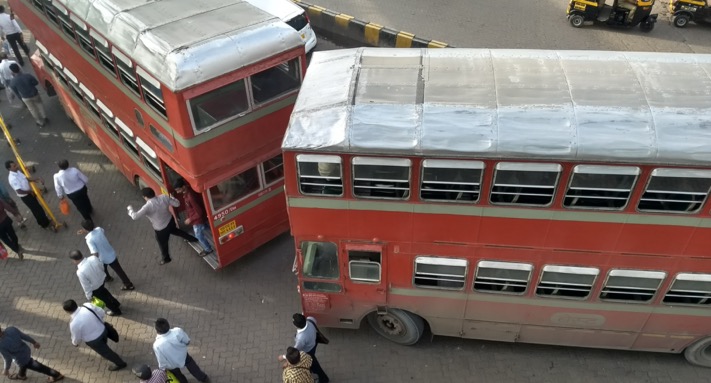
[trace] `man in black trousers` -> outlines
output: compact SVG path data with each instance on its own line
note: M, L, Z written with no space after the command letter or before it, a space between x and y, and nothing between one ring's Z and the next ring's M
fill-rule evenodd
M56 232L56 227L51 223L44 210L35 196L30 186L29 182L43 182L40 178L27 178L14 161L10 160L5 162L5 168L9 171L8 182L17 195L30 210L38 223L41 227Z
M91 256L84 258L83 254L78 250L74 250L70 252L69 257L77 267L77 275L83 290L88 301L91 301L94 296L104 302L108 311L105 313L110 316L114 316L121 315L120 302L105 288L104 283L106 276L103 267L103 263L95 256Z

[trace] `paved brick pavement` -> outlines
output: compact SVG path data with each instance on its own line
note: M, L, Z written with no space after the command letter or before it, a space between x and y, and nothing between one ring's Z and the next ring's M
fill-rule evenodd
M49 181L55 170L54 161L64 156L90 176L90 195L97 211L97 223L104 227L117 250L123 266L136 285L136 292L120 292L120 282L109 283L109 288L123 302L125 316L109 319L120 331L123 340L114 347L130 364L155 361L150 348L155 334L151 324L156 317L165 316L172 324L185 328L192 338L190 352L215 383L236 382L278 382L281 373L274 358L292 341L294 329L290 322L291 314L300 309L291 270L293 258L292 242L288 234L278 238L244 259L219 272L214 272L180 240L172 239L173 263L161 267L157 265L158 251L148 221L132 222L124 211L129 202L138 205L142 202L135 189L65 116L56 100L45 99L51 125L40 130L36 128L25 109L11 109L0 91L0 110L14 126L13 133L22 140L21 150L26 162L38 164L38 175ZM324 329L332 343L319 348L319 359L334 382L517 382L707 382L709 370L690 366L678 355L582 349L479 341L439 337L424 340L415 347L401 347L380 338L369 327L356 331ZM73 348L69 340L68 317L59 306L67 297L81 300L83 296L71 262L66 257L67 251L74 248L85 249L83 238L75 234L80 218L75 210L67 219L70 228L55 234L41 230L32 222L19 234L21 242L27 249L26 261L20 262L14 257L0 264L0 326L16 325L36 338L44 346L34 355L41 361L63 372L69 382L137 382L127 370L111 373L106 370L109 365L84 346ZM51 192L46 197L56 212L57 199ZM0 144L2 159L11 157L8 149ZM43 377L31 372L30 382L44 381ZM0 170L0 182L7 186L4 170Z

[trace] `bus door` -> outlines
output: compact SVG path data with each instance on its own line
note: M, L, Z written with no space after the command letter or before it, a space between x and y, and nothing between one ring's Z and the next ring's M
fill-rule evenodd
M344 278L344 286L346 295L351 301L354 312L364 314L379 306L387 304L387 287L385 263L386 253L386 248L384 244L373 244L342 242L341 247L341 255Z

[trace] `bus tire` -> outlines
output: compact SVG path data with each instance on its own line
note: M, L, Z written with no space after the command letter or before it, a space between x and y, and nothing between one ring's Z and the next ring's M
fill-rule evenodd
M403 345L413 345L419 341L425 329L425 321L420 317L414 314L398 309L388 309L386 314L379 314L375 312L370 313L367 318L370 325L378 334L395 343Z
M699 340L688 347L684 351L684 356L688 362L694 365L705 367L711 367L711 337L707 337Z

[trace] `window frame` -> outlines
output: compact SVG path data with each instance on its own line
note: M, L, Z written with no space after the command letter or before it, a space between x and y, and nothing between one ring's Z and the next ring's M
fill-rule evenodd
M661 178L672 178L685 179L694 178L711 180L711 170L695 169L658 168L657 168L651 172L637 203L636 212L653 213L684 214L697 214L702 210L708 199L711 191L711 187L703 194L704 198L700 201L677 201L657 199L652 200L664 202L679 202L693 204L698 204L697 208L693 210L667 210L645 209L641 209L640 205L644 199L645 195L648 191L655 175ZM699 191L692 193L686 193L686 195L703 195ZM680 192L672 192L668 194L685 194ZM660 192L660 190L656 190L652 192Z
M484 173L486 169L486 165L483 161L471 160L426 159L423 159L421 163L419 186L419 200L436 203L449 203L476 204L480 201L482 193L482 185ZM445 169L449 170L456 169L479 170L479 177L478 182L467 182L457 183L442 181L425 181L425 170L428 169ZM457 185L470 185L474 186L475 190L437 189L428 189L437 193L458 193L457 198L453 199L435 199L423 197L423 191L428 190L425 186L427 183L450 186ZM460 200L464 193L469 193L477 196L472 200Z
M480 293L491 294L520 295L519 296L527 294L532 283L534 265L530 263L506 261L486 260L480 260L476 265L472 285L472 291ZM479 272L481 268L486 269L513 270L528 272L528 278L524 281L520 280L506 279L501 278L497 281L502 281L506 284L503 284L479 280ZM478 279L481 284L489 286L502 286L501 290L476 289ZM519 292L513 291L504 291L508 286L519 287L523 286L524 290ZM519 284L510 285L508 282L518 282ZM494 280L494 278L485 278L489 280ZM522 285L519 283L526 282Z
M692 292L705 294L708 295L704 297L696 296L684 296L693 299L701 299L701 301L697 303L677 302L668 302L667 298L672 292L675 284L678 280L687 281L694 281L707 282L711 283L711 274L707 273L678 273L674 278L670 284L662 299L663 304L671 306L681 305L693 307L707 307L711 306L711 287L708 292L694 291ZM683 297L679 295L673 295L676 297Z
M582 300L586 300L590 298L594 289L595 285L600 274L600 270L596 267L582 266L554 265L545 265L541 270L534 292L535 296L543 298ZM544 294L539 293L539 289L554 289L548 285L541 287L544 283L548 284L565 285L565 286L557 289L564 291L581 291L580 289L568 288L566 286L571 286L575 287L584 285L564 282L563 283L544 280L546 273L565 275L574 275L593 276L589 285L585 285L587 292L585 296L578 297L570 295Z
M355 156L351 158L351 192L353 197L357 199L395 200L404 201L409 200L412 194L412 161L408 158L379 157ZM360 179L356 178L356 166L377 166L398 167L407 168L406 188L397 186L379 188L377 186L357 186L355 182L359 180L367 182L389 181L386 179L380 179L376 178L366 179L367 178ZM364 196L355 192L359 188L371 190L394 191L397 193L400 191L405 191L402 197ZM395 180L394 183L403 182L399 180Z
M600 301L619 303L650 304L653 302L658 295L662 284L666 280L667 273L663 271L651 270L616 269L614 268L609 270L603 283L602 284L598 297ZM644 279L651 280L655 280L654 276L660 276L659 281L650 298L646 300L612 299L607 297L603 297L603 294L608 294L611 292L606 290L611 277L620 277ZM623 288L632 289L628 287L612 286L614 288ZM613 291L613 293L624 293L619 291ZM639 290L644 290L644 288L635 287ZM635 292L624 292L631 295Z
M341 156L337 155L305 154L298 154L295 156L296 166L296 180L299 192L302 195L332 197L342 197L344 194L343 159ZM318 168L318 163L337 164L339 167L339 176L337 177L330 175L323 176L319 174L318 176L312 176L310 175L306 177L302 176L301 171L300 163L315 163ZM340 181L340 184L316 183L317 182L307 184L307 186L322 187L323 189L321 193L308 193L303 190L302 185L302 178L307 178L324 179L325 181L334 180ZM341 189L339 194L327 194L323 192L327 188Z
M367 249L353 248L346 248L346 255L348 258L348 276L349 280L353 283L360 284L370 284L374 285L382 283L382 273L383 255L381 250L376 251ZM374 280L365 278L354 278L352 270L354 264L365 265L377 265L378 273L378 279ZM351 251L358 252L362 252L379 253L379 262L368 260L351 260Z
M138 79L138 84L141 89L141 94L144 102L152 109L167 120L168 116L167 109L162 89L162 84L154 77L138 65L135 65L135 72L136 76ZM153 90L146 85L149 85L157 89L160 93L159 95L153 92Z
M461 291L465 289L467 280L469 260L463 258L443 257L439 257L431 255L416 255L413 260L413 278L412 283L415 288L435 289ZM421 273L428 275L421 278L425 279L446 282L452 282L461 283L461 287L450 287L423 285L417 284L418 276L418 264L424 264L438 266L463 267L464 271L461 276L455 275L428 273ZM461 280L451 280L447 279L445 278L455 278L461 278ZM445 277L444 279L436 279L436 277Z
M640 178L641 170L638 166L617 166L601 165L579 164L574 167L569 178L563 197L563 207L567 209L592 210L617 211L621 211L628 207L632 198L634 190ZM575 174L588 174L616 176L614 175L635 176L629 190L627 191L628 195L624 204L620 207L600 207L586 206L566 205L566 198L584 198L605 200L604 196L599 198L587 196L569 196L569 192L572 190L572 184L575 178ZM604 188L577 188L581 190L610 191L619 192L619 190ZM614 200L619 198L609 198Z
M516 162L503 161L498 163L494 166L489 193L489 204L499 206L519 206L543 208L552 206L556 198L563 168L560 163ZM498 171L511 172L529 172L556 173L555 181L552 186L547 186L519 184L513 185L496 183L497 175ZM518 203L517 201L520 196L527 196L548 197L548 195L542 195L527 193L495 192L496 186L503 187L516 187L551 190L550 201L545 204ZM510 195L516 194L511 202L497 202L493 200L493 195Z

